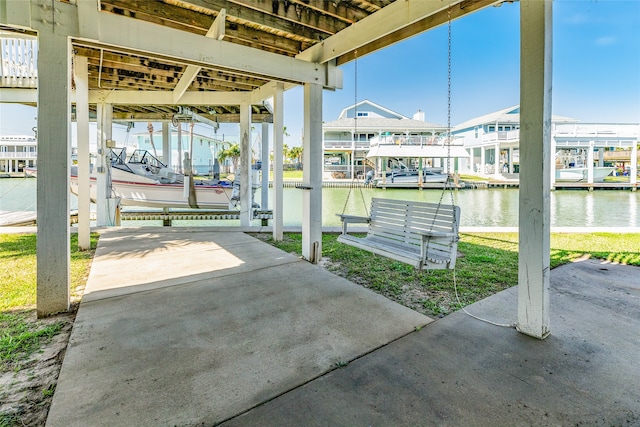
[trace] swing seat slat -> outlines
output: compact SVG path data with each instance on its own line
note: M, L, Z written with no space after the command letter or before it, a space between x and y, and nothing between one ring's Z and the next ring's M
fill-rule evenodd
M417 269L453 269L456 263L460 207L433 203L373 198L369 217L346 215L338 215L343 222L342 233L338 238L339 242L349 245L414 266ZM359 237L348 234L349 223L368 223L367 236Z

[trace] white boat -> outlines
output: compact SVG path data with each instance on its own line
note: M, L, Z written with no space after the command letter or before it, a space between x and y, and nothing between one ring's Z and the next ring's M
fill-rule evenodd
M160 208L196 208L220 210L227 210L236 206L238 189L232 182L215 180L194 180L193 186L194 192L190 200L189 177L171 170L149 153L144 150L136 150L127 160L124 148L120 153L112 152L111 165L109 169L112 192L111 197L120 198L121 205ZM71 192L78 195L77 167L73 166L71 170ZM95 202L97 196L96 183L96 177L91 173L90 180L90 199Z
M385 179L387 183L413 183L417 184L419 181L419 171L416 169L403 169L397 170L395 169L390 172L386 173ZM424 169L422 171L422 183L446 183L448 176L436 170Z
M587 182L588 176L588 169L585 167L571 167L569 168L557 168L555 174L555 180L558 182ZM593 182L603 182L605 177L609 175L614 171L614 167L593 167Z

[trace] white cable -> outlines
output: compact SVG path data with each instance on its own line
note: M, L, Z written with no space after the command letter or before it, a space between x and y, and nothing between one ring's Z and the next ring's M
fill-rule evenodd
M506 324L494 322L486 319L481 318L470 313L465 309L460 300L457 288L457 282L456 277L455 270L454 268L453 273L454 288L457 301L460 306L462 311L471 317L478 320L497 326L503 327L514 328L516 324Z

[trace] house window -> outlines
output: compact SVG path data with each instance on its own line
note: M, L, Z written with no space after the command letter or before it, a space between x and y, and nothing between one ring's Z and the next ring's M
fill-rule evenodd
M369 113L367 112L357 112L357 117L368 117Z
M479 132L478 127L475 127L475 138L477 139L479 135Z
M488 125L488 132L495 132L495 127L494 125L490 125L489 127Z

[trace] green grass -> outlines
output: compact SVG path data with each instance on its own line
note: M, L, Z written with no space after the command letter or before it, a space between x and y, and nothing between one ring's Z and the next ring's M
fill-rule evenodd
M421 272L414 270L411 266L336 242L336 234L323 234L323 254L329 261L327 268L335 273L410 307L432 316L444 315L517 284L518 278L518 233L475 233L461 235L458 250L464 255L458 259L455 271L458 298L454 288L454 271L444 270ZM551 237L551 264L553 268L581 257L588 256L627 264L640 266L640 234L609 234L605 233L579 234L553 233ZM260 237L270 243L290 253L301 254L301 234L286 234L283 242L275 242L269 237Z
M0 371L14 369L43 343L61 331L61 323L35 319L36 289L36 234L0 234L0 270L2 277L0 284ZM87 278L98 238L98 234L91 234L91 251L79 251L77 247L77 234L71 234L71 290L72 296L84 287Z

